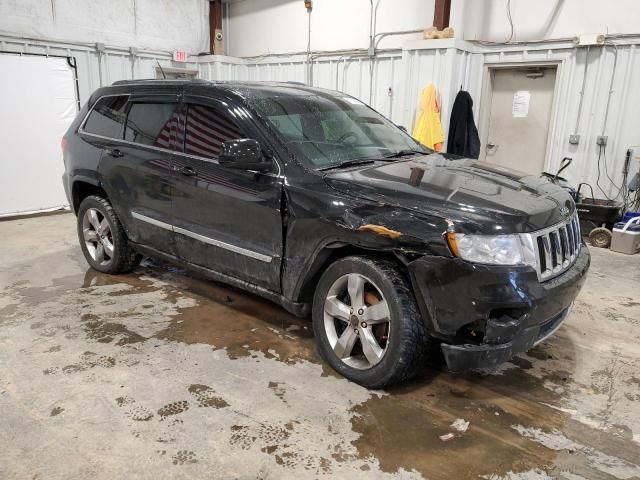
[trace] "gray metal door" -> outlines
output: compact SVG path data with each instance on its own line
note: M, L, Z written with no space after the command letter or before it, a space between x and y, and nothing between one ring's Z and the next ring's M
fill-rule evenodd
M484 131L480 158L488 162L515 169L526 173L537 174L544 170L547 141L552 110L556 75L556 66L532 69L514 68L491 69L491 100L488 127Z

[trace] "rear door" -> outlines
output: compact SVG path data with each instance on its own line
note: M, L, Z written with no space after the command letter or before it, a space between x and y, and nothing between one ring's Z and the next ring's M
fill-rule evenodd
M180 257L191 263L276 291L280 291L280 269L283 246L281 208L282 179L275 161L271 172L261 173L253 171L233 169L219 165L218 159L223 141L241 138L254 138L260 142L261 138L250 119L252 115L241 106L225 101L193 95L184 95L182 117L184 121L181 128L183 153L175 155L175 237Z
M126 225L129 238L133 241L176 256L177 252L173 236L172 223L172 175L171 170L172 152L175 148L179 98L178 91L171 93L159 93L149 92L131 95L127 104L126 117L122 141L107 146L100 166L104 177L109 183L111 191L116 199L117 212Z

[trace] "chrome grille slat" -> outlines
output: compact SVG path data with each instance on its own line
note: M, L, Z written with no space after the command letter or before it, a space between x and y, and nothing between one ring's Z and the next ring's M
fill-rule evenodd
M543 230L531 233L534 240L534 245L538 250L536 253L536 270L540 281L544 281L554 277L564 272L573 265L579 253L581 242L578 219L575 213L565 221Z
M560 243L562 248L562 259L563 267L567 265L570 260L570 254L568 242L567 230L565 226L562 226L559 230Z
M565 231L567 235L570 260L574 260L573 259L575 255L575 249L573 231L571 225L567 225L565 229Z

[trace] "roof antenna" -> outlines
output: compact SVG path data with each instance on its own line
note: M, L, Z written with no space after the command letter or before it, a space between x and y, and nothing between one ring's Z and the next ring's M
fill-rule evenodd
M167 78L165 73L158 59L156 59L157 64L163 76L163 79L165 79Z

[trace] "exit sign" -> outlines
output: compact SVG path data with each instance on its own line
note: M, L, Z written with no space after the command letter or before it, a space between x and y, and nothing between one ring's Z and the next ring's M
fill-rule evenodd
M173 60L176 62L187 62L187 51L177 50L173 52Z

